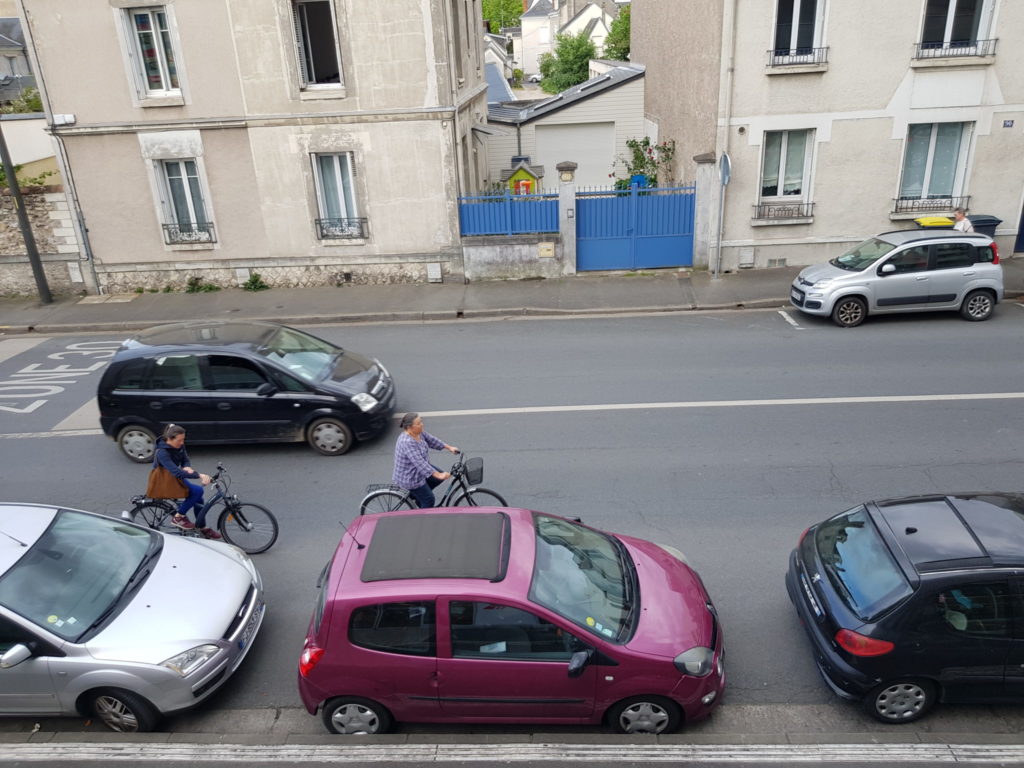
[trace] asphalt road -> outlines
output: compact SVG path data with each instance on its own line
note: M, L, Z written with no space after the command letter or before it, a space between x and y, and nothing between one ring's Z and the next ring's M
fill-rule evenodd
M782 582L788 552L807 525L867 499L937 491L1019 490L1024 451L1022 421L1024 310L1008 303L988 323L967 323L952 315L882 318L847 331L822 321L768 310L636 317L320 327L312 332L383 361L398 381L399 409L423 412L427 430L487 460L483 485L496 489L512 504L580 518L592 525L677 546L700 572L725 622L729 704L808 709L827 705L839 731L856 734L873 726L856 708L838 704L818 676ZM274 548L256 559L267 585L269 611L261 635L243 669L206 708L224 710L300 707L293 676L311 608L313 584L369 482L387 482L391 471L392 433L335 459L318 456L304 445L191 447L193 463L203 469L223 460L240 497L267 504L281 520L282 534ZM96 428L89 411L104 356L120 340L113 335L0 340L0 463L4 500L58 503L117 515L131 495L142 492L148 468L128 462ZM182 602L199 601L216 586L195 573L182 586ZM943 717L966 730L978 709L951 708ZM1000 716L1020 717L1023 708L1001 707ZM419 731L455 733L460 728L427 726Z

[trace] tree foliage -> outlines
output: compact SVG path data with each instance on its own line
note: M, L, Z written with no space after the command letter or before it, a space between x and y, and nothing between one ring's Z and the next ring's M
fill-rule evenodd
M589 61L596 57L596 50L593 43L584 32L575 35L558 35L554 53L545 53L540 57L541 89L548 93L557 93L589 79Z
M490 33L498 33L502 27L518 26L523 8L521 0L482 0L482 18L488 21Z
M39 91L35 88L27 88L22 91L20 95L8 103L0 107L0 113L39 113L44 112Z
M628 60L630 52L631 22L630 5L625 5L620 10L617 18L612 21L604 46L604 58L615 60Z

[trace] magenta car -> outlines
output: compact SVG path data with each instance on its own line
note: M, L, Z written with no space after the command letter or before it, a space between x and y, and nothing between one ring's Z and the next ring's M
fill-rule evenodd
M663 733L708 716L721 699L724 683L722 628L702 581L677 550L634 538L610 534L552 515L520 509L480 507L399 511L361 517L349 528L320 578L318 597L299 664L298 689L310 714L320 712L328 730L341 734L385 733L395 720L426 722L586 724L605 722L623 733Z

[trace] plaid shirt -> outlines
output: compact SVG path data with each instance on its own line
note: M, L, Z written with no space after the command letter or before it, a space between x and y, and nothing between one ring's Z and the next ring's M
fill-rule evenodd
M402 488L409 490L422 486L435 470L428 460L429 449L440 450L444 449L444 443L425 431L420 434L421 440L416 440L404 431L398 438L395 447L395 462L392 483Z

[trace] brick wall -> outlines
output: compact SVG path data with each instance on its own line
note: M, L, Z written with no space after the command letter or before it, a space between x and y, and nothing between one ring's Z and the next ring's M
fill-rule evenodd
M35 187L22 190L22 197L51 291L56 294L80 292L85 289L79 257L80 250L66 196L61 187ZM10 190L4 189L0 191L0 296L31 295L37 292Z

